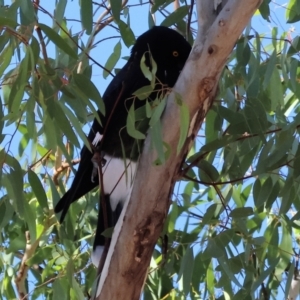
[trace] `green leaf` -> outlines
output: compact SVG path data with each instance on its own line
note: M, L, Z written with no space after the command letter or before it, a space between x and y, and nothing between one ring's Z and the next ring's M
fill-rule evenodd
M299 2L296 0L290 0L288 3L286 10L286 13L287 23L294 23L300 20L300 13Z
M223 248L227 247L230 242L232 242L232 240L235 235L235 233L233 229L227 229L229 230L225 230L217 235L214 239L216 244L217 245L221 248Z
M270 138L265 144L262 149L259 158L259 160L256 166L257 168L255 172L253 172L253 175L261 174L266 172L266 164L265 162L267 158L268 158L272 148L274 144L274 139Z
M266 181L263 182L263 184L261 184L261 180L257 179L254 185L254 189L256 190L256 187L259 181L260 187L258 196L257 193L254 198L254 200L256 207L258 207L263 206L266 202L272 190L273 186L272 180L269 176Z
M120 30L121 36L126 46L129 47L135 43L135 37L130 27L125 23L121 20L118 23L119 28Z
M140 67L142 72L146 79L147 78L151 83L152 81L153 76L152 72L151 72L149 67L146 63L146 57L145 53L144 53L141 59L140 63Z
M105 65L105 68L110 71L112 71L116 64L120 58L121 54L121 45L120 40L115 46L113 52L109 57ZM106 78L109 74L104 68L103 73L103 77Z
M282 223L282 236L281 241L279 247L280 257L285 261L286 265L287 266L291 259L293 255L293 238L292 234L288 225L284 220Z
M53 247L55 246L45 246L43 247L38 249L31 258L26 261L26 264L29 266L31 266L35 264L39 264L43 262L45 259L46 258L50 257L53 251Z
M7 163L10 167L10 173L6 174L6 176L3 176L3 182L4 186L7 190L8 194L16 207L18 212L23 219L24 215L24 205L25 201L23 191L23 172L19 163L17 160L6 153L5 159L6 165Z
M35 105L35 100L33 96L34 95L31 95L26 104L26 122L27 132L30 139L35 140L36 140L37 134L35 119L35 115L34 111Z
M277 137L275 146L268 156L265 160L265 163L269 169L273 169L278 167L277 164L281 162L282 159L286 160L286 155L293 143L295 138L293 134L293 129L288 129L290 130L285 130L279 133Z
M118 24L120 20L120 15L122 7L122 0L112 0L110 1L111 9L114 19L114 21Z
M187 247L187 248L181 260L180 270L179 271L177 281L180 284L178 285L183 287L179 289L183 291L183 292L186 297L189 294L190 290L190 284L192 277L194 265L194 258L193 251L192 247Z
M113 234L114 228L115 227L110 227L106 229L100 234L103 236L107 238L111 238Z
M78 120L71 110L66 106L61 103L63 102L59 102L60 105L64 112L71 122L76 131L76 132L84 143L87 148L92 152L91 147L86 135L83 131Z
M258 148L259 150L261 145L259 143L257 146L252 149L251 149L249 153L244 153L246 154L242 157L241 158L240 167L240 171L242 175L243 176L249 169L253 163L253 161L257 154L258 150ZM242 151L241 153L243 153Z
M4 277L3 281L2 279L3 284L2 289L4 296L6 296L6 299L16 299L16 295L13 286L12 287L13 278L7 274L7 272L6 270Z
M53 299L69 300L70 299L69 290L70 289L69 282L65 279L67 278L62 277L54 281L53 286L52 284L53 294Z
M283 214L287 213L294 199L292 196L292 195L295 191L293 187L293 180L292 176L288 176L284 183L284 185L282 189L281 188L280 196L282 196L281 206L280 207L279 214Z
M178 206L176 202L172 202L171 212L169 213L168 218L168 223L167 221L168 227L168 233L172 233L175 229L175 225L178 215Z
M144 100L148 98L153 91L153 87L150 85L146 85L148 86L143 86L143 87L135 91L133 94L134 95L140 100ZM150 118L152 113L152 111L149 103L148 101L146 102L148 113L150 107L151 113L149 116L147 113L147 117Z
M51 191L53 204L55 206L57 204L61 197L60 197L59 193L58 193L55 185L50 176L49 179L49 183Z
M209 183L214 182L216 182L219 178L220 177L219 173L215 167L207 161L206 160L202 160L198 163L199 171L199 176L201 181Z
M300 144L298 144L298 146L294 161L293 166L294 164L294 170L293 174L295 180L296 179L300 176L300 167L299 169L300 163ZM1 120L1 115L0 118ZM1 101L0 103L1 105ZM1 114L1 110L0 112Z
M225 272L228 277L229 277L230 281L231 281L239 287L242 288L242 286L238 280L236 278L230 269L230 265L229 267L227 260L225 260L221 258L219 258L218 261L222 268Z
M173 0L157 0L157 2L156 0L152 6L151 4L151 13L154 14L159 8L160 7L162 6L165 7L169 4L173 2Z
M236 50L236 54L237 60L239 65L246 66L248 63L250 59L251 53L250 47L248 43L245 43L241 41L237 43Z
M160 119L165 108L166 104L166 98L163 98L155 108L154 109L151 118L149 122L149 125L150 127L155 125Z
M205 119L206 119L205 125L206 123L205 130L205 135L206 143L213 141L218 138L218 133L221 129L222 123L222 119L218 113L214 109L210 109L207 114Z
M168 16L164 19L160 25L162 26L169 27L175 24L176 23L180 22L189 12L189 5L185 5L178 8Z
M287 280L285 286L285 299L287 299L289 298L289 294L292 284L293 279L294 281L295 275L295 265L296 263L294 259L293 259L290 265L290 267L288 271L288 275Z
M208 289L210 294L213 295L214 293L215 279L215 275L213 266L213 262L211 261L208 268L207 267L206 275L206 279L207 289Z
M35 12L33 6L33 2L32 4L31 0L24 0L20 1L20 6L21 20L21 24L25 26L26 26L35 22L36 20Z
M149 133L151 137L151 140L153 144L158 156L158 160L155 161L155 165L160 165L164 163L166 158L165 157L164 149L164 145L162 137L162 130L161 123L162 122L158 121L156 123L149 128Z
M30 239L32 243L35 241L36 241L36 210L34 206L34 208L25 200L23 204L24 206L24 220L26 221L29 231L30 235Z
M51 41L59 48L64 52L72 57L72 58L77 59L78 57L76 53L68 44L64 39L51 28L44 24L40 23L38 25L44 32Z
M277 258L277 259L273 261L271 265L265 270L261 272L257 279L253 284L251 290L252 293L255 293L257 290L266 279L274 270L280 259L280 257Z
M188 133L190 122L190 118L189 111L188 107L184 101L183 103L181 96L177 94L176 93L175 99L175 103L178 105L180 113L180 135L177 147L177 155L180 152L186 140Z
M275 111L277 107L281 106L284 104L283 101L283 91L281 79L279 72L277 68L275 68L272 74L269 86L268 85L268 90L270 97L272 106L272 110Z
M127 131L129 135L136 139L145 139L145 135L136 129L135 123L136 121L135 114L134 105L132 105L129 110L127 118L126 125Z
M292 40L292 44L289 49L287 53L288 56L291 56L299 52L300 50L300 40L299 36L297 36Z
M50 116L46 116L44 120L43 121L43 132L45 135L46 140L45 142L48 149L52 149L54 152L56 149L57 143L56 130L55 123L51 120Z
M19 113L21 103L26 85L27 85L27 81L30 73L29 72L29 53L27 50L24 58L21 62L19 68L19 72L12 86L9 97L9 102L8 104L10 113L15 114Z
M266 209L267 208L271 208L273 204L279 196L280 188L280 184L277 180L275 184L273 184L273 187L265 204Z
M18 23L17 22L13 20L8 17L2 16L0 16L0 26L3 27L7 26L11 27L15 28L14 27L18 26Z
M276 50L274 50L268 61L267 66L267 68L264 75L263 88L266 89L269 84L272 75L276 65L277 54Z
M81 0L80 3L80 12L82 24L83 26L86 30L86 34L90 35L91 32L93 27L93 4L92 0ZM116 1L112 1L110 2L114 2Z
M297 77L298 62L299 61L294 58L291 58L290 69L290 81L293 92L296 92L297 90L297 81L296 83Z
M20 158L24 153L25 150L29 143L29 136L27 132L25 133L27 134L23 134L22 138L20 139L19 148L18 147L19 153Z
M49 209L48 208L48 203L44 188L40 181L39 177L36 174L36 173L30 170L28 170L28 179L34 193L37 198L38 201L40 206L43 208Z
M12 219L14 212L15 214L15 210L14 208L10 202L10 200L6 195L0 199L0 230L9 223Z
M259 11L262 17L266 20L270 22L269 18L270 14L270 11L269 4L271 0L264 0L259 7Z
M203 224L209 224L215 222L217 217L219 213L219 209L217 204L212 204L207 208L202 220Z
M224 259L224 256L226 253L224 248L219 246L215 241L214 239L209 239L207 244L207 248L205 250L204 256L203 256L205 259L213 257L214 258L220 258Z
M214 107L214 108L220 116L226 120L231 124L235 124L244 123L244 119L242 115L241 114L223 106L219 105L220 106Z
M11 45L9 45L1 52L0 57L0 76L2 77L3 74L5 70L6 70L10 63L12 58L13 53L13 49Z
M71 126L70 125L69 121L64 113L57 100L51 99L50 99L46 102L48 111L52 119L56 120L56 124L67 137L75 146L79 148L80 146L77 137L74 132Z
M85 93L75 84L73 87L75 93L76 92L77 93L77 97L80 97L82 101L80 102L83 102L77 105L76 105L73 100L69 101L68 104L73 108L76 113L82 107L85 111L85 106L81 104L85 104L90 109L92 113L94 118L97 120L100 125L102 125L99 114L97 110L91 102ZM102 111L105 107L103 102L103 109L101 105L97 105L97 107L102 114ZM80 116L85 120L86 119L86 115L85 113ZM70 105L69 102L73 103ZM80 115L80 111L79 114L77 115Z
M155 21L154 23L153 15L152 15L150 10L149 9L148 16L148 27L149 29L153 27L154 25L155 27Z
M157 69L157 65L152 55L150 55L151 65L151 70L152 76L151 85L154 89L155 87L155 81Z
M259 195L261 188L262 184L261 186L261 181L259 178L257 179L256 180L253 187L253 196L255 205L258 206L259 202L258 204ZM262 205L261 203L259 206Z
M0 133L1 135L4 125L3 116L4 118L3 106L1 96L0 99ZM0 177L0 183L1 181L1 176ZM0 162L0 167L1 165L1 160ZM1 175L1 172L0 174Z
M37 64L38 62L40 52L40 48L39 44L37 40L33 35L31 39L30 50L30 55L31 69L34 70L36 62Z
M57 3L56 7L54 11L54 17L55 21L59 24L61 24L64 18L65 11L67 3L67 0L58 0Z
M71 296L74 296L71 298L78 300L85 300L86 298L83 293L81 288L78 283L75 279L73 275L72 280L72 285L71 283L72 288L70 292Z
M239 207L234 209L230 212L229 216L233 218L244 218L254 214L253 208L251 207Z
M98 108L103 115L105 115L105 106L103 101L98 90L91 80L89 78L82 74L73 73L73 78L76 85L82 92L85 95L89 98L93 100L94 100L98 107Z

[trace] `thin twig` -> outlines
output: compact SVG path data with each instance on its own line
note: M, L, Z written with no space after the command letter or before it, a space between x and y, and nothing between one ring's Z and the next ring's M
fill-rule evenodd
M54 173L52 178L55 185L58 185L58 177L62 172L70 167L69 163L65 162L63 162L60 167L54 170ZM76 159L71 161L72 165L75 165L79 163L80 161L80 159Z
M34 26L36 32L37 32L38 37L41 45L41 48L44 59L46 65L49 65L49 61L47 53L46 47L43 36L42 37L42 33L40 27L37 25Z

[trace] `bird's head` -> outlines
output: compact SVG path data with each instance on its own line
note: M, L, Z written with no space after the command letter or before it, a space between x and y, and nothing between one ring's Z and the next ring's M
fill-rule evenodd
M156 74L159 80L170 87L174 86L182 70L191 50L191 46L184 38L184 37L174 30L161 26L154 26L154 27L140 36L136 42L132 49L132 55L139 59L141 59L145 53L151 53L152 57L157 65L157 72Z

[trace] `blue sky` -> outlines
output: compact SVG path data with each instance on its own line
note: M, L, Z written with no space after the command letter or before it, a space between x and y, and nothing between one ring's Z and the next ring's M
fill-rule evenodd
M252 19L251 26L258 32L265 35L265 37L272 37L272 28L277 25L278 29L278 38L282 32L290 31L291 36L294 37L300 33L300 24L286 24L285 19L285 15L286 11L285 7L287 3L286 1L279 0L271 2L271 22L269 23L258 15ZM135 35L138 36L148 29L148 5L130 7L130 22ZM91 56L101 64L104 65L107 59L112 52L115 45L119 40L119 38L112 38L104 41L98 44L96 48L91 51ZM66 17L71 20L68 21L68 25L72 25L72 31L74 34L81 31L80 23L72 20L80 20L80 14L78 10L78 1L68 1L68 5L66 11ZM98 66L94 65L93 70L93 81L102 95L111 80L111 76L109 76L104 80L102 76L103 72ZM116 35L116 30L107 27L97 36L96 41L101 40L111 35ZM54 9L53 1L41 0L40 5L47 10L52 13ZM51 26L53 21L45 14L39 11L39 22L47 24ZM129 56L129 49L122 43L122 56ZM5 129L6 134L12 134L15 127L11 126ZM17 135L14 140L15 148L17 150L20 137L20 135ZM163 19L163 17L157 13L156 16L157 24L158 26ZM53 46L51 51L48 53L50 57L55 57L54 48ZM121 59L116 66L121 67L124 65L125 61ZM271 41L268 39L263 40L267 46ZM140 4L139 0L138 1L130 2L130 4ZM83 36L83 43L87 40L87 36ZM183 226L184 222L177 224L178 227ZM88 132L88 126L86 126L86 132ZM30 147L28 147L26 151L30 151ZM98 12L95 19L99 16ZM17 57L15 61L17 64Z

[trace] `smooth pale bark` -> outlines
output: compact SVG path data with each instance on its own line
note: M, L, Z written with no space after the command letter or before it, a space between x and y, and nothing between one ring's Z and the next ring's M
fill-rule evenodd
M288 300L296 300L298 296L300 293L300 279L298 275L296 276L294 276L294 278L292 280L288 296Z
M166 163L160 166L153 166L153 162L156 158L156 154L151 149L149 136L147 137L142 155L139 164L130 200L124 208L114 233L98 287L99 293L98 300L136 300L140 298L154 246L161 232L170 204L170 196L178 176L179 168L182 162L212 103L220 75L237 39L262 1L258 0L229 0L217 17L211 5L211 0L198 0L197 7L200 28L193 49L184 69L174 89L182 98L188 107L191 121L189 135L183 148L179 154L176 153L180 130L180 120L178 107L174 102L175 92L169 96L168 103L162 119L163 131L163 140L168 143L173 151Z

